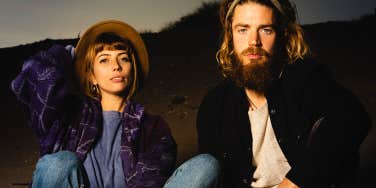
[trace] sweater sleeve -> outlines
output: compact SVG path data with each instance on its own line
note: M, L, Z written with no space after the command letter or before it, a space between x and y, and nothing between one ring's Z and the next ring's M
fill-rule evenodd
M175 166L177 151L176 144L172 136L169 128L166 122L159 116L153 116L148 114L143 121L143 125L140 131L140 139L136 141L138 143L128 143L128 145L123 147L123 149L129 148L133 148L133 151L139 151L137 152L130 152L122 151L122 155L129 155L125 157L129 163L128 164L124 164L127 187L151 187L155 188L162 187L173 171ZM137 149L134 147L138 145Z
M65 103L68 88L67 83L68 69L68 65L72 65L72 60L68 52L61 46L56 45L45 51L41 51L24 62L21 72L17 76L11 83L11 88L18 100L26 106L29 112L30 124L32 128L40 139L48 135L51 128L56 129L59 124L59 116Z

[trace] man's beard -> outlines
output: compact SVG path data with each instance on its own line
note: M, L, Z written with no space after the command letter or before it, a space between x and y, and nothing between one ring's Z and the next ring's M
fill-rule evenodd
M236 66L233 73L234 73L232 77L239 86L254 90L256 93L264 94L268 88L273 78L272 55L267 52L262 48L258 48L250 47L239 54L235 54L234 58ZM261 59L248 59L244 60L240 57L248 55L246 54L255 54L263 56ZM246 61L248 62L241 62Z

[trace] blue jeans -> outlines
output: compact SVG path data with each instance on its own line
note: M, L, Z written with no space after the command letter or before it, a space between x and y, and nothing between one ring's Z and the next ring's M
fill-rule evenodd
M208 154L200 154L185 162L178 168L174 172L172 175L167 181L164 186L164 188L208 188L215 187L218 181L220 171L220 167L218 161L212 156Z
M44 156L37 161L36 169L33 174L33 179L32 188L51 188L55 187L68 188L80 188L84 187L86 181L84 173L85 172L81 163L77 156L73 153L68 151L62 151Z
M74 153L67 151L61 151L56 153L43 156L38 162L33 175L33 179L32 188L41 188L45 187L48 188L52 187L56 188L60 187L65 188L73 188L88 187L86 176L85 170L79 160ZM207 188L215 186L220 170L217 160L209 154L200 154L187 161L174 171L172 175L167 181L163 188Z

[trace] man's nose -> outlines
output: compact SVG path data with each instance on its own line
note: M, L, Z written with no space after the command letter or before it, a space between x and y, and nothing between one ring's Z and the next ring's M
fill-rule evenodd
M259 47L261 46L261 42L259 34L257 31L251 31L250 34L248 44L250 46L254 46Z

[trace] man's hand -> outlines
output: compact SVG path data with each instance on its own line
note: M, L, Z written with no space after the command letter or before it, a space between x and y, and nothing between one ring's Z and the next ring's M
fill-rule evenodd
M292 182L287 178L284 178L280 185L279 184L278 188L300 188Z

